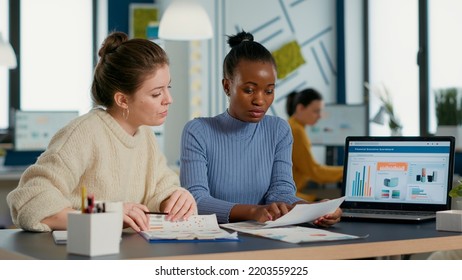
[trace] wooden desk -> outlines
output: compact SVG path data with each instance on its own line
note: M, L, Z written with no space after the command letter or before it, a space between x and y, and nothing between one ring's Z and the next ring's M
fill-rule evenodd
M241 260L262 260L269 259L276 260L281 259L288 260L295 259L299 260L308 259L324 260L333 259L351 259L403 255L443 250L462 249L462 233L450 232L440 232L435 230L435 221L418 224L401 224L354 222L342 222L331 228L332 231L358 235L370 234L368 238L357 240L323 242L299 244L293 244L241 234L241 242L170 243L149 243L136 233L124 233L119 254L92 258L93 259L176 259L207 259L222 260L226 259ZM65 245L55 245L51 233L32 233L19 230L0 230L0 249L38 259L89 259L88 257L71 254L67 254Z

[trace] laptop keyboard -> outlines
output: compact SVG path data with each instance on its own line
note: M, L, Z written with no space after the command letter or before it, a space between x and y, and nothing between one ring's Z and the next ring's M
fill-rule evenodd
M375 214L396 215L401 215L414 216L418 215L419 216L431 216L436 214L432 212L422 212L410 211L392 210L388 210L368 209L346 209L343 211L350 213L356 213Z

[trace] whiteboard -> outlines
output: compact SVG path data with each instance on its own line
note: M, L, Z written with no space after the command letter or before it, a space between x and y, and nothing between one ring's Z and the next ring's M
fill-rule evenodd
M14 118L15 125L14 126L14 149L17 151L45 151L51 139L58 130L67 125L70 121L78 116L78 111L16 111Z
M367 127L368 123L366 115L366 106L362 104L355 105L335 104L326 104L324 109L322 118L313 126L307 126L306 129L308 135L313 145L340 146L344 146L346 136L367 136Z

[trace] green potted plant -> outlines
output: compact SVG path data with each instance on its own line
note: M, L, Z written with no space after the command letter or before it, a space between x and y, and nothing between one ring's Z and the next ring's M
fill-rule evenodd
M396 113L394 109L392 98L390 93L388 89L383 85L383 93L379 94L379 98L383 104L384 107L389 117L388 124L391 131L392 135L399 136L401 136L402 132L401 131L403 127L399 119L396 115Z
M462 124L462 107L461 109L462 100L458 99L458 88L445 88L441 89L435 90L435 98L436 114L438 126L457 126Z
M450 190L449 195L452 199L452 205L453 203L452 209L457 209L462 210L462 182L460 181L458 181L458 185L455 186Z
M462 136L462 100L459 96L460 89L453 87L451 88L446 88L438 89L434 91L435 95L435 110L437 121L437 126L436 135L445 136L445 135L454 136L456 139ZM457 141L461 143L459 145L456 141L456 148L461 148L462 141Z

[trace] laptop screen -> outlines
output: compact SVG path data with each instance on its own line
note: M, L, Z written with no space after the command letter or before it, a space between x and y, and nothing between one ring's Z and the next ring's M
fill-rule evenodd
M366 128L369 121L367 118L366 107L365 105L327 104L325 105L322 118L314 125L305 126L312 145L334 146L343 147L346 136L352 136L367 135Z
M346 197L346 202L359 207L369 208L374 207L388 209L427 209L436 210L448 208L449 202L448 193L452 184L452 176L454 160L454 137L348 137L346 141L344 180L343 193Z
M14 151L44 151L47 147L51 139L57 131L63 127L79 115L77 111L15 111L14 140Z

